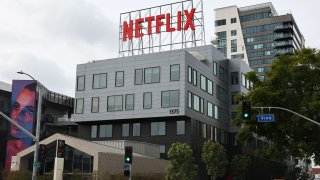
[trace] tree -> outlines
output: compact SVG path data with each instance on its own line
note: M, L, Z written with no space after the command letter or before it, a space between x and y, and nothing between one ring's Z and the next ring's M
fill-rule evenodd
M240 154L233 156L231 164L232 171L232 175L233 175L232 179L237 179L241 180L246 178L245 177L248 172L251 161L251 158L249 156L241 154Z
M226 151L222 145L221 145L217 142L213 142L209 139L210 140L205 141L202 148L202 160L205 164L207 171L208 175L210 175L213 180L217 179L216 178L216 177L223 176L225 173L225 169L228 163Z
M320 121L320 69L315 67L320 67L320 51L313 49L303 49L290 54L284 54L277 57L271 67L271 71L267 73L266 80L260 81L256 73L252 72L247 73L246 77L254 83L254 88L250 90L248 94L243 98L250 101L252 106L265 106L283 107L292 110L317 121ZM310 157L314 155L316 164L320 164L320 129L317 125L290 113L279 110L272 110L270 113L275 114L276 121L273 123L258 123L256 119L256 115L252 116L250 121L246 122L238 134L238 140L243 142L247 140L255 134L261 137L265 137L269 142L270 146L264 146L263 152L265 157L273 157L279 160L284 159L288 153L296 157ZM239 127L242 123L240 113L234 121ZM265 113L269 113L269 109L264 112ZM299 63L304 65L297 66ZM260 109L255 112L259 113Z
M184 143L176 142L178 143L173 143L169 150L167 154L169 159L170 159L170 164L167 168L167 172L166 179L171 180L192 180L195 175L197 174L197 170L198 166L194 164L193 152L189 145L188 145Z

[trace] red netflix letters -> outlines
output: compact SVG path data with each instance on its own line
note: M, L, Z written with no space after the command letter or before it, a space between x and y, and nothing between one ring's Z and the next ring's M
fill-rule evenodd
M123 34L122 41L127 41L127 39L131 40L134 38L132 37L138 38L143 37L145 34L141 32L142 28L143 28L141 24L144 22L147 22L147 34L150 35L153 33L152 30L152 22L155 21L156 26L155 24L156 33L160 33L161 31L161 26L165 26L166 32L170 32L179 31L183 30L187 30L191 27L191 30L195 30L195 26L193 22L193 18L195 13L196 8L192 8L190 12L188 10L184 10L184 15L186 20L183 28L182 25L182 19L183 19L181 11L178 11L177 16L176 22L176 27L171 26L171 17L170 13L157 15L158 16L151 16L149 17L136 19L135 21L131 20L130 19L129 23L126 21L123 22ZM165 22L163 21L165 18Z

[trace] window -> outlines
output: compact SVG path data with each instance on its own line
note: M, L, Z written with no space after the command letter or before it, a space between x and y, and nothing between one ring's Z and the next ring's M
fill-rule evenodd
M197 71L195 70L193 70L193 85L197 86Z
M192 68L190 67L188 67L188 82L191 83L192 83Z
M160 157L161 159L165 158L166 152L165 145L160 145L159 149Z
M215 22L215 26L219 26L226 25L226 19L222 19L220 20L216 20Z
M132 131L133 129L132 134L134 136L140 136L140 123L133 123L133 126Z
M225 82L227 82L228 78L227 75L228 77L227 71L221 66L219 66L219 79Z
M160 81L160 67L154 67L152 68L148 68L144 69L144 83L146 84L155 83L159 83Z
M84 99L82 98L78 99L76 99L76 114L82 114L83 112L84 103Z
M223 102L226 103L228 102L228 95L227 91L223 88L221 86L217 85L217 98Z
M92 125L91 128L91 138L96 138L97 136L97 125Z
M179 81L180 79L180 65L178 64L174 65L171 65L170 68L170 81Z
M231 103L232 105L236 105L240 103L239 102L236 98L236 97L238 93L239 92L232 92L231 95Z
M99 112L99 97L94 97L92 98L91 111L92 113L96 113Z
M122 124L122 137L128 137L129 135L129 123L125 123L127 124Z
M143 82L143 69L136 69L135 72L135 84L137 85L141 85Z
M217 75L217 63L215 62L213 62L213 74L216 75Z
M231 18L231 24L236 23L236 20L238 19L234 18Z
M191 83L196 86L197 84L197 71L193 69L190 67L188 67L188 82Z
M238 80L239 82L239 73L237 72L231 72L231 84L234 85L238 85L239 84Z
M231 30L231 36L236 36L237 34L237 30Z
M221 142L222 144L226 144L226 139L225 135L226 137L226 132L223 130L219 131L221 132Z
M232 41L231 39L231 45L237 45L237 39L233 39Z
M108 100L107 104L108 102L107 109L109 111L121 111L123 110L123 106L122 95L117 95L115 96L108 96Z
M207 114L209 117L213 117L213 104L212 103L208 101L207 104Z
M204 100L198 96L197 95L193 95L193 109L196 111L203 113L203 106Z
M116 85L114 86L119 87L125 86L124 85L124 71L120 71L116 72Z
M77 91L80 91L85 90L85 76L84 75L82 76L78 76L77 79Z
M216 138L216 128L212 126L210 128L210 133L211 131L210 136L211 140L214 140L215 142Z
M164 135L166 134L166 123L164 122L151 122L151 136Z
M177 135L184 135L185 133L185 121L183 120L179 120L181 121L177 121L177 127L176 132L177 130Z
M99 137L112 137L112 125L100 125L99 133Z
M236 47L231 47L231 52L234 53L232 52L237 52L237 47L235 46Z
M201 125L200 129L201 133L200 131L201 138L207 138L207 125L204 123L199 124Z
M162 91L161 96L162 108L173 107L179 107L179 90L171 90L169 91Z
M194 110L199 111L200 111L200 97L196 95L194 95L193 98L193 103L194 101L193 106Z
M207 92L212 95L213 93L213 82L211 80L207 79Z
M218 119L218 106L215 105L214 108L214 118L217 119Z
M125 98L126 98L125 101L125 110L134 110L134 94L127 94Z
M103 73L101 74L94 74L93 77L93 89L106 88L107 88L107 73Z
M244 74L242 72L241 74L241 78L242 86L246 87L246 78Z
M205 76L201 75L200 76L200 86L202 90L207 91L206 78Z
M192 108L192 93L188 92L188 108Z
M145 94L144 92L143 99L143 108L146 109L151 109L152 107L152 93L150 92L146 92Z

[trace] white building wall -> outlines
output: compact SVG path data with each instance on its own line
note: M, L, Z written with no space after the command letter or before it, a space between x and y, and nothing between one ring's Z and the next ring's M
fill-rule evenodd
M248 65L248 59L245 46L241 25L237 6L230 6L228 7L216 9L214 10L215 16L215 20L227 19L226 20L226 25L218 26L215 27L215 33L219 32L226 31L227 36L227 58L231 59L231 56L234 55L240 54L244 54L244 58L241 60L244 60ZM233 39L237 39L237 52L231 52L231 40L235 40ZM237 35L235 36L231 36L231 30L237 30ZM237 18L236 23L231 23L231 18Z

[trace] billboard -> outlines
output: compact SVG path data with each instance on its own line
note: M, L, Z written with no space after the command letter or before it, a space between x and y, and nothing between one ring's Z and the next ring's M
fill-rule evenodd
M13 80L12 87L12 92L10 108L10 118L27 130L31 133L33 132L33 126L35 117L36 107L36 88L37 84L36 81L30 80ZM31 146L32 142L32 138L28 136L15 126L11 124L10 126L7 144L5 168L8 172L10 169L12 156L16 156L17 153Z
M205 45L205 38L202 0L187 0L183 1L159 6L133 11L120 14L119 37L119 57L151 53L177 49L187 48Z

